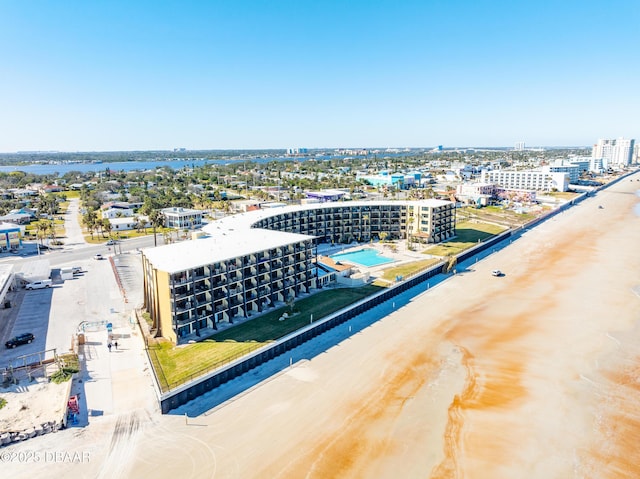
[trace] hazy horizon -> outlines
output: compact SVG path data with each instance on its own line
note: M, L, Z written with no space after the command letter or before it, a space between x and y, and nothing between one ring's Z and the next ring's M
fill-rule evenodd
M214 148L194 149L186 148L183 150L153 148L149 149L123 150L32 150L10 151L0 151L0 155L44 154L72 154L93 153L97 154L120 153L133 153L137 152L144 153L156 152L171 153L206 152L254 152L281 151L286 153L287 148L291 148L291 147L284 148ZM419 146L415 147L409 146L398 147L394 146L379 146L375 147L359 146L329 147L301 147L299 148L306 148L309 152L322 151L353 150L365 150L369 151L390 150L424 150L428 152L437 148L433 146ZM443 145L443 151L451 151L467 149L488 150L513 150L514 146L482 146L476 145L454 146L447 146ZM585 149L592 148L593 145L527 145L524 151L530 151L538 149Z

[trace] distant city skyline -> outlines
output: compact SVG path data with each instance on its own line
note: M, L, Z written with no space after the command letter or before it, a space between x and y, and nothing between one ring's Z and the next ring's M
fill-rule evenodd
M197 150L321 148L515 147L592 146L601 138L640 137L637 48L640 33L631 26L640 22L640 3L629 0L613 0L605 6L596 1L537 2L473 1L439 2L426 0L337 2L249 1L126 2L119 0L106 3L63 1L4 2L0 8L0 105L0 152L35 151L134 151L186 149ZM620 15L624 16L627 28L621 28Z

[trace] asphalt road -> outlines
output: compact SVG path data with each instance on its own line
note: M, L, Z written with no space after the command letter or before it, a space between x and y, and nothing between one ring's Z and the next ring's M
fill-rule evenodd
M148 236L123 240L114 246L106 246L106 239L103 244L97 245L92 245L88 244L80 246L70 247L63 247L42 253L38 256L35 243L29 242L25 242L24 247L24 253L20 255L16 255L8 253L3 253L0 257L0 263L10 263L17 266L38 259L48 259L52 268L57 268L65 266L75 266L75 263L90 259L96 254L101 254L106 257L111 255L130 252L145 248L154 246L153 235ZM160 236L158 239L158 245L163 244Z

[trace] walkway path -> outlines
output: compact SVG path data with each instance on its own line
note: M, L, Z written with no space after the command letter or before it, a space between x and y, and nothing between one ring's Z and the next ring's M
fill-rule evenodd
M65 215L65 223L64 225L66 237L65 242L65 247L73 249L89 245L85 241L81 226L78 219L80 202L79 198L71 198L69 201L69 206Z

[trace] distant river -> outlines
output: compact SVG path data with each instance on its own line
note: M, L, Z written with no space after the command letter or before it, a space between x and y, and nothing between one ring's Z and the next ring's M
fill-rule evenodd
M7 166L0 166L0 172L5 172L22 171L28 173L41 175L50 174L57 174L61 176L71 171L78 171L82 173L104 171L107 169L117 172L122 171L141 171L152 170L158 167L169 167L176 170L186 167L199 166L210 164L224 164L239 160L213 160L196 159L192 160L171 160L163 161L159 160L141 161L110 162L96 163L71 163L49 164L38 164ZM264 162L278 160L278 158L266 159L261 158L250 161L259 162Z
M219 164L251 162L258 163L266 163L274 161L306 161L312 158L306 157L260 157L256 158L245 158L213 160L209 159L164 160L132 161L119 162L85 163L36 164L9 166L0 166L0 172L6 172L21 171L27 173L42 175L56 174L60 176L71 171L88 172L95 172L109 170L114 172L125 171L141 171L152 170L158 167L167 167L176 170L186 167L196 167L209 164ZM328 160L336 158L344 158L344 156L324 156L313 158L319 160ZM388 157L397 157L404 156L408 153L384 153ZM363 156L355 156L353 158L363 158Z

